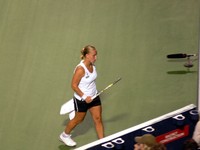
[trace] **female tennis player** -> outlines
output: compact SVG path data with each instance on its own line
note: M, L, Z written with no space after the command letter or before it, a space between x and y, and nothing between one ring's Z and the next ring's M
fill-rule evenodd
M90 45L86 45L81 51L81 62L76 66L72 80L71 86L74 92L74 98L73 96L75 111L75 117L71 120L67 124L64 132L60 134L60 140L63 142L68 146L75 146L76 142L71 139L71 132L77 125L83 121L85 117L88 110L90 112L94 122L98 138L100 139L104 137L104 129L102 121L102 110L100 98L98 95L93 101L92 98L97 92L95 81L97 76L96 68L95 68L94 64L97 58L97 51L95 47Z

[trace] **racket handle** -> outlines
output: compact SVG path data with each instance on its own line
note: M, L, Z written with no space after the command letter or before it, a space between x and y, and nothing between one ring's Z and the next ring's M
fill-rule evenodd
M96 97L100 95L98 94L100 93L96 94L92 97L92 100L96 98Z
M95 94L92 98L92 100L96 98L96 96Z

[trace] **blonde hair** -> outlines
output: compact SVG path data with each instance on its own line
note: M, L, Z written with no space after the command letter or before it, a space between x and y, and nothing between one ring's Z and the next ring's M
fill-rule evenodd
M81 59L84 59L87 53L88 54L92 48L92 50L96 50L96 48L95 47L91 45L88 45L84 47L81 51Z

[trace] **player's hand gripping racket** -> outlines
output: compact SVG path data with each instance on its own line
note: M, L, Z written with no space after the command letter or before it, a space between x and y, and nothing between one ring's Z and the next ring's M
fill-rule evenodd
M74 107L73 99L70 100L61 106L60 113L60 115L63 115L69 113L69 116L70 120L74 118L75 114ZM110 84L105 88L99 92L94 96L91 98L94 99L108 89L121 80L121 78L118 78L118 79L114 81L114 82Z

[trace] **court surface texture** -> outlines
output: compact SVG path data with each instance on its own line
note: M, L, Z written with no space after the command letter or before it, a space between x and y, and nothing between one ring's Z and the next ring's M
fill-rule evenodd
M105 92L101 95L103 110L103 120L105 128L105 135L107 136L183 107L189 104L196 104L197 98L197 90L198 62L197 58L192 57L193 67L189 69L185 68L186 59L170 60L165 57L169 54L175 53L198 54L199 28L199 0L78 0L0 0L0 105L0 146L2 150L67 150L72 148L67 147L57 139L59 134L63 131L68 120L68 116L59 116L60 106L68 100L72 98L73 92L70 86L74 68L80 61L80 50L86 45L90 44L96 46L98 53L98 59L96 63L98 74L96 82L98 89L102 89L119 77L122 77L121 81ZM97 140L95 129L89 112L83 123L78 126L72 133L73 139L78 143L77 147L84 145Z

